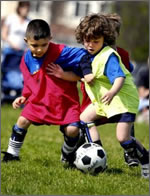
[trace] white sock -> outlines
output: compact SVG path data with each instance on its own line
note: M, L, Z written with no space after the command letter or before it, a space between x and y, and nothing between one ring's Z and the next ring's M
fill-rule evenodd
M7 152L15 156L19 156L19 154L21 147L23 143L24 142L21 142L15 141L10 138L9 141Z

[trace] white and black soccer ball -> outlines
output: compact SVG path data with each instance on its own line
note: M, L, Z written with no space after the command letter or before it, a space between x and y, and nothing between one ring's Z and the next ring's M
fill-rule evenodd
M93 143L85 143L77 149L76 153L76 157L74 163L77 168L78 169L85 173L88 173L93 175L97 175L98 173L103 172L106 168L106 164L107 158L105 150L100 145Z

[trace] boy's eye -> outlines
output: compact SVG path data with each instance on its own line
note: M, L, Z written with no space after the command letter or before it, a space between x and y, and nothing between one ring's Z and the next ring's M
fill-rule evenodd
M34 44L30 45L33 47L38 47L38 45Z
M46 43L41 46L43 47L47 46L47 43Z
M99 41L94 41L94 43L99 43Z

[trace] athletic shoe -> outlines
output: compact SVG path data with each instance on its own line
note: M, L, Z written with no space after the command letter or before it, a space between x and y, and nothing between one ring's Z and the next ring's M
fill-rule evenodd
M147 179L148 177L149 179L149 164L143 164L145 165L141 165L141 175L142 177Z
M75 153L70 153L72 154L67 155L61 150L62 151L61 155L61 159L60 159L64 167L66 168L70 167L68 168L74 168L75 166L73 163L75 159Z
M124 152L124 156L125 162L129 165L127 166L134 167L135 167L139 165L139 160L134 156L134 152Z
M2 152L4 155L2 162L3 160L3 162L16 161L20 161L20 158L17 156L15 156L7 152L2 151Z

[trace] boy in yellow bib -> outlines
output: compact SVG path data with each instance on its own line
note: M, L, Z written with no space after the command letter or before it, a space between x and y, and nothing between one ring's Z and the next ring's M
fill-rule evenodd
M121 145L128 154L132 158L137 160L141 165L142 169L142 176L148 179L149 175L149 154L147 150L143 147L141 143L131 136L130 131L136 116L138 109L139 102L138 93L136 87L133 82L132 77L130 73L125 67L121 60L119 54L110 46L114 45L117 37L115 26L113 30L113 28L106 16L96 14L92 14L82 19L76 30L76 38L78 42L83 44L88 53L82 57L79 67L82 76L85 83L86 92L90 98L92 103L87 106L80 116L81 124L81 128L85 130L87 137L89 142L93 142L102 145L99 134L95 125L97 125L97 120L98 120L104 117L108 118L110 122L117 122L116 135L117 139ZM69 78L57 64L55 68L51 74L66 80L69 80Z
M149 154L147 150L142 146L142 144L130 135L131 126L135 120L136 114L138 110L139 100L138 93L133 81L132 77L129 71L124 66L118 53L114 49L110 47L116 39L115 33L115 29L111 29L111 33L108 19L102 15L94 14L93 15L87 16L81 21L76 30L76 38L78 42L83 44L85 48L91 55L95 56L92 62L88 62L87 57L83 58L80 66L83 71L84 78L86 91L91 100L92 104L88 105L85 110L81 113L80 118L86 128L89 127L89 140L93 142L99 140L99 134L95 125L94 122L102 117L106 117L113 120L117 122L116 135L117 139L122 147L132 156L136 158L141 165L142 171L142 176L148 179L149 175ZM88 71L84 71L85 66Z
M138 93L136 87L133 82L131 74L125 67L122 63L120 57L116 51L110 47L106 46L97 54L92 63L92 72L94 77L92 86L90 85L85 81L86 90L92 102L92 108L94 105L94 109L96 109L96 114L101 116L105 116L109 118L115 115L124 113L129 112L135 114L137 113L138 109L139 102ZM120 66L124 74L124 76L119 76L116 72L116 77L114 80L112 84L109 79L105 74L104 72L105 72L106 63L112 54L114 54L118 57Z

